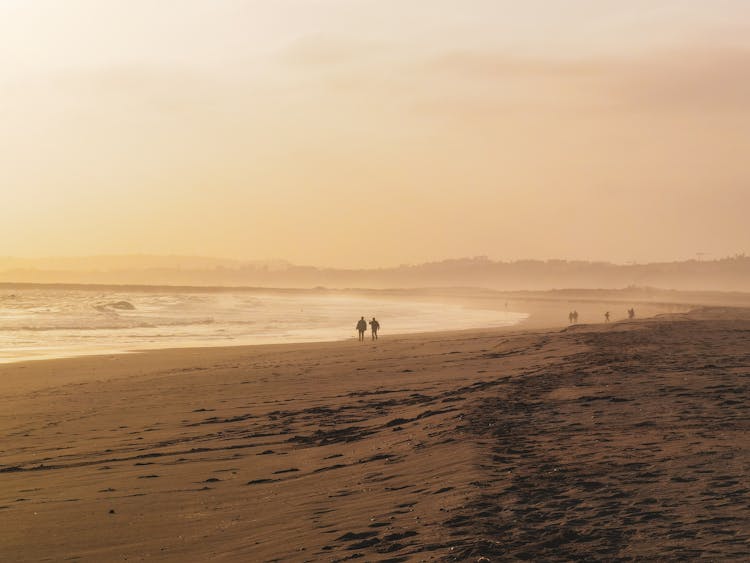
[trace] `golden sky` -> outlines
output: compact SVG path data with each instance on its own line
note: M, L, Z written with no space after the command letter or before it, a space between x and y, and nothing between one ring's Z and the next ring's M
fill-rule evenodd
M204 255L252 259L284 258L297 263L354 267L390 265L483 254L495 259L568 258L651 261L690 258L703 251L714 258L750 250L750 1L738 0L69 0L0 0L0 255L39 256L138 253Z

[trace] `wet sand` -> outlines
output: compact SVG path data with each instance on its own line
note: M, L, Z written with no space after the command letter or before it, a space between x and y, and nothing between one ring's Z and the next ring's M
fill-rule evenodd
M140 354L81 358L0 366L0 561L162 561L334 561L358 558L365 561L590 560L746 560L750 559L750 489L747 476L750 459L750 311L743 309L714 308L650 319L564 328L480 331L383 338L375 344L349 341L320 344L159 351Z

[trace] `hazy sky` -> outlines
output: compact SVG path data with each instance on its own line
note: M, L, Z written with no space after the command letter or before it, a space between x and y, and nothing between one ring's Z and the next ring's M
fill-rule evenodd
M750 8L748 0L19 0L0 0L0 255L31 256L136 253L178 253L254 259L281 258L314 265L377 266L474 255L496 258L572 258L650 261L694 257L697 251L717 257L750 250Z

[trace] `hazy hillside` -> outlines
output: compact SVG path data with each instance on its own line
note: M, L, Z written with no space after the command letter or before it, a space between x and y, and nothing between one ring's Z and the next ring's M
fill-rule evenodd
M750 291L750 258L742 255L718 260L622 265L600 262L566 261L561 260L537 261L496 262L483 257L451 260L390 268L366 270L329 269L293 265L283 262L244 262L210 258L167 256L114 256L41 260L27 260L0 258L0 282L139 284L291 287L368 287L372 288L472 286L506 290L534 290L560 288L619 288L632 285L691 290Z

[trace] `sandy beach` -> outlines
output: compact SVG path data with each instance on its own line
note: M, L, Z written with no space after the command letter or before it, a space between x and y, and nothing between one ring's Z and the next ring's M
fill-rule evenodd
M750 562L750 166L750 1L543 0L511 1L194 0L150 2L111 0L0 0L0 178L3 196L0 208L0 563L73 562L265 563L370 562Z
M377 341L172 350L0 365L0 561L340 561L358 558L365 561L633 560L745 560L750 559L748 378L750 374L750 310L717 307L630 321L551 328L533 327L389 337Z

